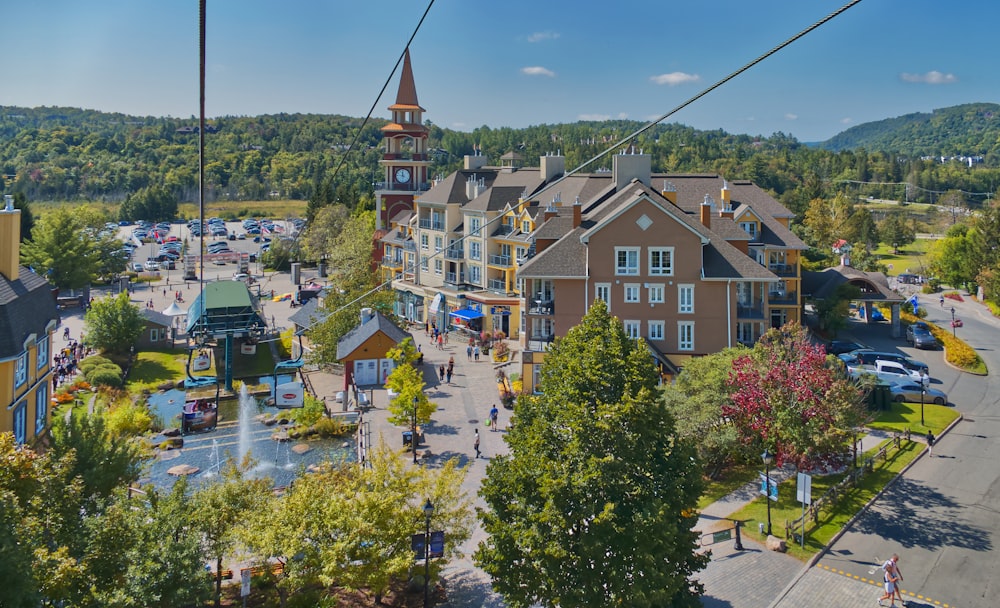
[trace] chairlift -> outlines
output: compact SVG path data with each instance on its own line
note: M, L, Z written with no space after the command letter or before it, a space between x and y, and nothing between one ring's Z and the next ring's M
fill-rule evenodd
M185 402L182 412L182 421L181 430L182 434L213 431L216 427L218 422L218 406L221 388L218 378L214 376L193 376L192 371L203 371L210 366L199 368L197 359L204 357L208 361L208 356L196 348L190 348L186 370L185 391ZM207 387L215 385L215 398L206 398L193 395L193 391ZM199 357L195 359L194 354L197 349L200 353Z
M298 370L304 365L303 356L302 336L299 332L298 337L299 343L298 356L294 359L279 362L274 366L273 379L274 394L273 405L279 409L295 409L304 407L304 384L299 381L286 382L279 385L276 381L280 370Z

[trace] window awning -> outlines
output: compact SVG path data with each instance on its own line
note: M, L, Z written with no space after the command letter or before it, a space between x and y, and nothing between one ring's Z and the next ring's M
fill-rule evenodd
M467 308L451 311L450 315L466 321L467 321L484 317L483 313L474 309Z
M654 359L663 365L669 373L675 376L679 374L678 368L671 362L669 358L658 349L648 338L643 338Z

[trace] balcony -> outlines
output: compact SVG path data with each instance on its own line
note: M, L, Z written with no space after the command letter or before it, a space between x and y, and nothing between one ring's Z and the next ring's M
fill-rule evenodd
M387 190L411 192L421 192L429 190L430 186L429 182L419 183L411 183L381 182L376 182L374 186L375 190Z
M416 245L415 241L409 240L410 241L405 241L403 244L403 248L406 250L415 252L416 250Z
M737 319L744 320L750 319L757 320L762 320L765 318L762 304L759 302L754 302L752 303L739 303L737 307Z
M454 285L465 284L465 273L463 272L455 273L457 272L447 272L445 276L445 282Z
M502 236L510 234L514 231L514 226L506 224L501 224L493 234L492 236Z
M488 265L500 267L507 268L512 267L512 259L510 255L490 255L488 261Z
M548 316L554 314L554 300L550 299L548 300L537 299L528 301L528 314L531 315Z
M435 221L430 219L425 219L421 218L419 221L419 227L422 229L428 229L432 230L443 231L444 227L443 222L439 220Z
M487 286L488 290L506 293L507 289L507 285L505 280L501 279L489 279Z
M445 258L455 260L464 260L464 251L461 249L457 249L449 248L445 250Z
M784 290L775 290L773 291L769 291L768 296L768 303L771 305L798 305L797 292L788 292Z
M385 267L395 269L402 269L404 262L402 258L394 258L383 258L382 263Z
M772 263L768 265L768 269L773 273L781 277L795 277L797 268L795 264L777 263Z

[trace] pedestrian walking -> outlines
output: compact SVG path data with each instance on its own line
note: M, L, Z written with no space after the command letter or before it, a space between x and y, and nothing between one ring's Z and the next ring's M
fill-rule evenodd
M467 346L467 360L471 361L472 359L473 348L471 345Z
M480 438L478 428L473 429L475 433L474 444L475 456L477 459L480 458Z
M480 349L478 345L474 347L474 359L477 363L480 359Z
M939 298L939 302L941 307L943 308L944 306L944 297L942 294Z
M499 411L495 404L494 404L489 412L489 416L491 429L491 432L496 432L498 424L498 415Z
M165 286L162 291L162 294L164 298L165 298L167 294L167 290Z
M444 341L443 337L440 333L437 340L438 348L440 350L444 350Z
M926 437L928 448L928 456L933 458L933 446L935 441L935 437L931 431L928 431Z
M898 555L893 554L891 558L882 564L884 585L885 592L878 600L878 605L884 607L883 600L890 599L890 606L895 606L895 585L897 578L895 572L895 562L898 561Z
M441 382L444 382L446 374L445 366L442 362L439 367L439 373Z
M453 371L450 367L446 372L446 380L449 385L452 381Z
M449 335L450 332L449 331L445 331L443 335L444 339L444 343L446 344L448 343Z
M901 606L906 607L906 602L902 598L900 585L903 580L903 575L902 575L898 565L898 559L896 559L893 564L894 573L896 577L896 581L894 583L895 599L899 600Z

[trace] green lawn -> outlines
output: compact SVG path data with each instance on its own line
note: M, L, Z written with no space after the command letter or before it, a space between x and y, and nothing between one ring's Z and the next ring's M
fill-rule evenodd
M937 435L960 415L952 407L927 404L923 405L925 426L920 424L921 412L921 407L919 403L899 403L893 402L889 410L879 412L876 418L867 426L874 429L892 432L902 432L909 427L911 433L925 434L929 429Z
M176 381L184 378L189 352L185 349L170 349L155 351L144 351L137 353L136 362L129 374L127 388L130 392L136 393L145 390L155 392L162 383L169 381Z
M900 249L898 254L893 253L891 244L879 246L873 253L878 257L881 262L887 266L891 265L886 274L894 276L906 272L927 276L931 275L929 266L930 260L928 254L935 241L931 239L918 239Z
M701 510L718 500L742 487L749 482L757 478L757 467L744 464L727 468L722 477L708 482L705 491L698 502L697 508Z
M893 452L886 463L878 462L874 471L866 475L859 484L844 494L830 510L820 512L818 524L807 523L805 549L790 540L788 553L804 561L823 548L844 525L901 470L924 449L924 444L915 442L904 443L902 449ZM801 516L802 510L801 504L796 500L796 477L794 476L779 485L779 501L771 503L772 534L784 538L785 523ZM763 543L764 539L758 532L758 522L767 522L767 508L762 496L729 517L744 521L743 535ZM812 496L815 500L843 478L843 474L825 476L813 475L812 480ZM865 453L874 454L875 450Z

